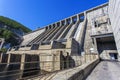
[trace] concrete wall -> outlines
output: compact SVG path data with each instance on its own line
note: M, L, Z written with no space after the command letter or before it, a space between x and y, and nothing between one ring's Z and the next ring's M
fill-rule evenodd
M97 59L93 61L82 66L81 67L82 69L73 75L68 79L65 80L85 80L85 79L90 73L99 62L99 59Z
M108 6L107 5L109 4L104 4L100 6L98 7L100 8L94 8L94 9L87 12L87 17L88 21L90 21L96 17L101 16L107 14L108 14Z
M109 0L109 15L112 27L114 35L117 48L119 55L118 54L119 60L120 62L120 0Z
M31 41L43 32L45 31L45 28L38 30L28 34L24 35L23 38L24 39L22 43L21 44L21 45L25 45Z
M101 5L98 7L96 7L90 10L86 11L87 22L86 25L87 26L86 29L85 37L84 46L83 46L86 53L90 53L90 49L93 48L94 48L95 52L97 52L96 47L96 45L95 47L92 41L91 35L94 34L96 35L97 30L95 26L95 21L97 20L100 22L98 23L105 22L106 22L107 18L108 10L108 4L107 3L102 5ZM101 28L101 26L99 27L100 28ZM101 30L103 29L100 29L100 31ZM104 25L103 26L104 28Z

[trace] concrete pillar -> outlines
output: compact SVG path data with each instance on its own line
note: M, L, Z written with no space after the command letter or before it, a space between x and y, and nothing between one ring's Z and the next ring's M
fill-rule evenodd
M53 61L52 62L52 71L56 70L55 69L54 62L55 64L55 56L56 55L52 54Z
M0 63L2 63L3 52L2 54L1 52L0 57Z
M63 25L67 25L67 19L65 19L65 24Z
M55 23L55 27L60 27L56 24L58 23Z
M70 24L74 23L73 22L73 18L71 16L70 20ZM69 19L68 20L69 22Z
M74 23L74 17L71 17L70 20L70 24L73 23Z
M41 65L40 60L41 62L40 58L41 60L41 55L39 53L39 63L40 73L41 75Z
M95 51L99 56L97 48L97 43L96 38L93 38L94 42L94 47Z
M78 13L77 16L77 22L80 21L80 17Z
M60 21L60 26L62 26L62 21Z
M25 54L22 54L21 57L21 63L20 68L21 72L20 79L22 78L24 70L25 60Z
M66 62L66 67L69 68L69 53L67 51Z
M84 55L84 63L86 63L86 55Z
M8 56L7 64L10 64L11 55L13 54L9 53Z
M118 56L116 57L118 57L118 61L120 61L120 54L118 52Z

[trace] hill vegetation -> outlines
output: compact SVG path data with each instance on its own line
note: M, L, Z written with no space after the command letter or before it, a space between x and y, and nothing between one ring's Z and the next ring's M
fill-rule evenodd
M0 16L0 23L1 23L8 26L9 28L3 28L2 27L0 28L0 38L4 38L5 39L5 44L9 44L10 42L12 48L12 46L16 46L16 45L19 45L22 40L22 38L18 36L18 37L16 33L14 33L13 31L11 31L11 29L14 29L14 30L22 30L24 33L27 33L30 32L31 30L26 27L23 25L11 19L7 18L7 17ZM10 28L10 29L9 29ZM4 50L4 49L3 50Z
M19 28L23 30L23 32L27 33L31 31L31 30L18 22L16 22L16 21L6 17L2 16L0 16L0 22L11 27L11 28L18 29L19 29Z
M4 38L5 40L5 42L6 44L11 43L11 46L14 46L20 44L18 43L19 41L15 38L17 38L16 33L15 35L12 31L5 29L0 29L0 38Z

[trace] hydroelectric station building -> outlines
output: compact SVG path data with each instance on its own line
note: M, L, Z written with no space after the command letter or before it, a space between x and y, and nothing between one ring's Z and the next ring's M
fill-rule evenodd
M120 24L119 20L120 18L115 18L118 16L117 11L118 11L114 6L113 2L118 1L120 2L119 0L110 0L110 2L101 5L85 11L74 15L54 23L48 25L44 27L27 34L23 36L23 40L21 44L21 45L13 47L6 53L8 54L1 54L1 63L6 63L13 66L16 66L14 69L21 70L18 72L22 74L23 75L19 77L30 76L26 73L31 73L28 71L35 71L36 69L36 73L46 73L65 69L74 67L79 66L85 63L85 62L89 62L97 58L100 58L104 60L119 60L119 54L117 53L120 53L119 48L120 45L118 43L120 42L119 40L120 36L118 35L119 33L120 27L115 27L120 25L116 23L117 19ZM13 64L17 64L17 66L16 65ZM1 68L4 69L4 67ZM117 48L116 46L117 43Z

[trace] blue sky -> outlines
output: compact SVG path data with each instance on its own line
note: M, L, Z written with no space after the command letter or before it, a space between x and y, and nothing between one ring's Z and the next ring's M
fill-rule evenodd
M88 9L94 7L103 3L108 2L108 0L0 0L0 14L1 16L5 16L15 20L19 22L33 30L37 29L38 27L42 27L49 24L60 20L73 15Z

